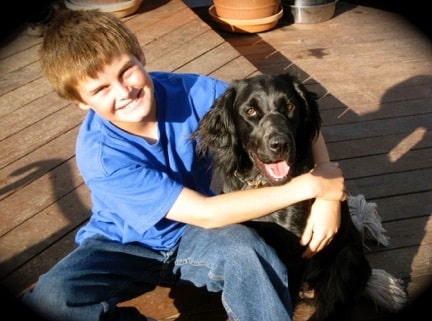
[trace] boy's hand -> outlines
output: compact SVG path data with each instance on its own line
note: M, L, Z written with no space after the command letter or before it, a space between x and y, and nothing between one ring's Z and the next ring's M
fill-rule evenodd
M345 189L344 182L344 178L342 174L342 171L339 167L338 163L334 162L325 162L317 165L310 173L315 180L315 184L314 185L316 189L314 198L337 201L338 200L342 201L346 199Z
M316 199L312 206L310 215L306 224L306 227L300 241L301 245L307 246L305 251L303 253L302 257L306 258L310 258L330 243L340 227L340 201L329 201L322 199Z

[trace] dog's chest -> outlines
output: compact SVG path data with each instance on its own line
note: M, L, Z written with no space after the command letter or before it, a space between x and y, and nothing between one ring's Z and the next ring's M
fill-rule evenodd
M274 212L270 214L254 220L258 222L264 222L275 223L281 226L291 233L300 238L303 232L308 217L310 212L311 201L304 201L292 205ZM225 181L224 188L224 192L230 192L234 190L245 190L261 188L269 185L263 174L256 173L245 175L236 171L233 176L233 180L229 181Z
M268 222L272 222L277 224L281 226L293 234L297 237L300 238L304 230L306 223L308 215L309 217L310 208L309 201L304 201L274 212L270 214L257 219L256 221Z

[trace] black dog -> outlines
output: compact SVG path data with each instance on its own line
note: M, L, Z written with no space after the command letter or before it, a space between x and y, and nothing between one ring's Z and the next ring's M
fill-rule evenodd
M260 75L245 79L234 81L203 118L197 130L193 133L192 138L197 140L200 154L209 154L213 158L215 172L222 180L223 192L285 183L293 177L309 171L314 166L311 147L321 128L321 123L316 94L309 91L292 76L285 74L280 75ZM329 245L310 259L302 259L301 254L305 249L300 246L299 239L305 227L312 200L296 204L254 221L245 223L257 230L278 252L282 260L287 264L290 277L290 289L294 298L300 297L309 300L315 311L309 320L322 320L334 313L339 305L356 302L362 296L370 298L379 306L392 311L400 309L406 300L405 293L399 281L385 271L371 268L363 252L363 241L360 233L353 224L346 201L341 204L342 211L341 224L339 231Z

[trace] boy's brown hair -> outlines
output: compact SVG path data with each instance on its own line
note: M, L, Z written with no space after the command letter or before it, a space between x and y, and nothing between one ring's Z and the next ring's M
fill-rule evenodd
M43 73L59 96L71 101L83 102L81 96L76 90L76 86L79 80L88 77L94 78L112 58L121 54L130 54L141 60L142 50L135 35L123 23L120 19L109 13L101 12L97 10L66 10L59 13L44 33L44 39L39 54L41 68Z

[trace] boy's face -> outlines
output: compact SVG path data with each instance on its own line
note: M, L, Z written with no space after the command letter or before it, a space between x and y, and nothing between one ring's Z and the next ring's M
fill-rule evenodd
M77 89L85 103L78 103L79 107L84 110L92 109L99 115L122 129L127 130L137 127L138 123L145 123L155 121L154 91L153 82L144 68L144 55L141 60L131 55L123 54L113 58L111 62L104 67L100 73L94 78L86 77L78 82Z

